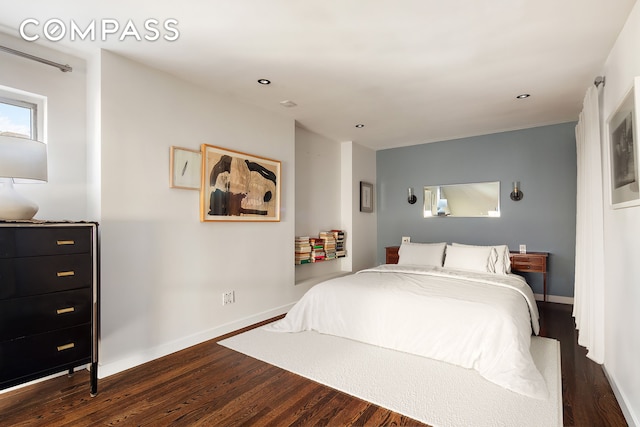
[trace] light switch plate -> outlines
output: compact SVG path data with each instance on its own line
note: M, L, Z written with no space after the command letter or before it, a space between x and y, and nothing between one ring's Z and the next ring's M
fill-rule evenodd
M520 253L525 254L526 254L526 246L525 244L521 244L520 243L519 248Z
M403 236L402 239L402 243L407 243L411 241L410 236Z

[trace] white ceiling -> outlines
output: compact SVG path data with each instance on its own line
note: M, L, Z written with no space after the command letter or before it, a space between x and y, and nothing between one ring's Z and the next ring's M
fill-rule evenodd
M123 26L131 19L141 34L145 36L144 21L150 18L178 20L179 39L175 41L118 41L118 33L106 42L64 39L51 45L78 51L106 48L210 89L296 120L300 126L337 141L352 141L376 149L395 147L577 120L585 92L602 69L603 63L636 0L181 0L115 0L107 1L63 0L0 0L0 30L18 37L17 27L27 18L39 19L41 26L54 17L70 26L71 19L83 29L93 20L115 19ZM298 106L289 109L278 104L284 100L294 101ZM255 82L260 78L269 78L273 84L264 87ZM520 93L531 93L531 97L522 101L515 98Z

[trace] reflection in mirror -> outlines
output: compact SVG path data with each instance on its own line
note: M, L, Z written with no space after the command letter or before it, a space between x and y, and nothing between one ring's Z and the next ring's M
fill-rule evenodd
M500 184L497 180L496 182L491 182L426 186L424 188L424 204L423 213L425 218L437 216L472 217L500 217Z

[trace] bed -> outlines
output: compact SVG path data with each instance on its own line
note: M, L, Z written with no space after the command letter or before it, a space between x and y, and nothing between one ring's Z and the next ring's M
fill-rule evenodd
M523 278L510 273L507 246L476 246L437 244L402 244L398 264L387 264L323 282L314 286L296 303L283 319L266 326L267 330L278 332L297 332L312 330L447 362L476 371L486 379L505 388L532 398L545 399L548 395L545 381L533 362L530 351L531 335L540 331L537 307L531 289Z

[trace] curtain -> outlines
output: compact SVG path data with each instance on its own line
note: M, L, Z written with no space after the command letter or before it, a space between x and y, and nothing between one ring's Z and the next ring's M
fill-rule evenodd
M604 362L604 242L602 162L598 96L598 90L592 86L587 91L576 129L577 168L575 277L573 314L579 334L578 343L588 349L587 357L600 364Z

